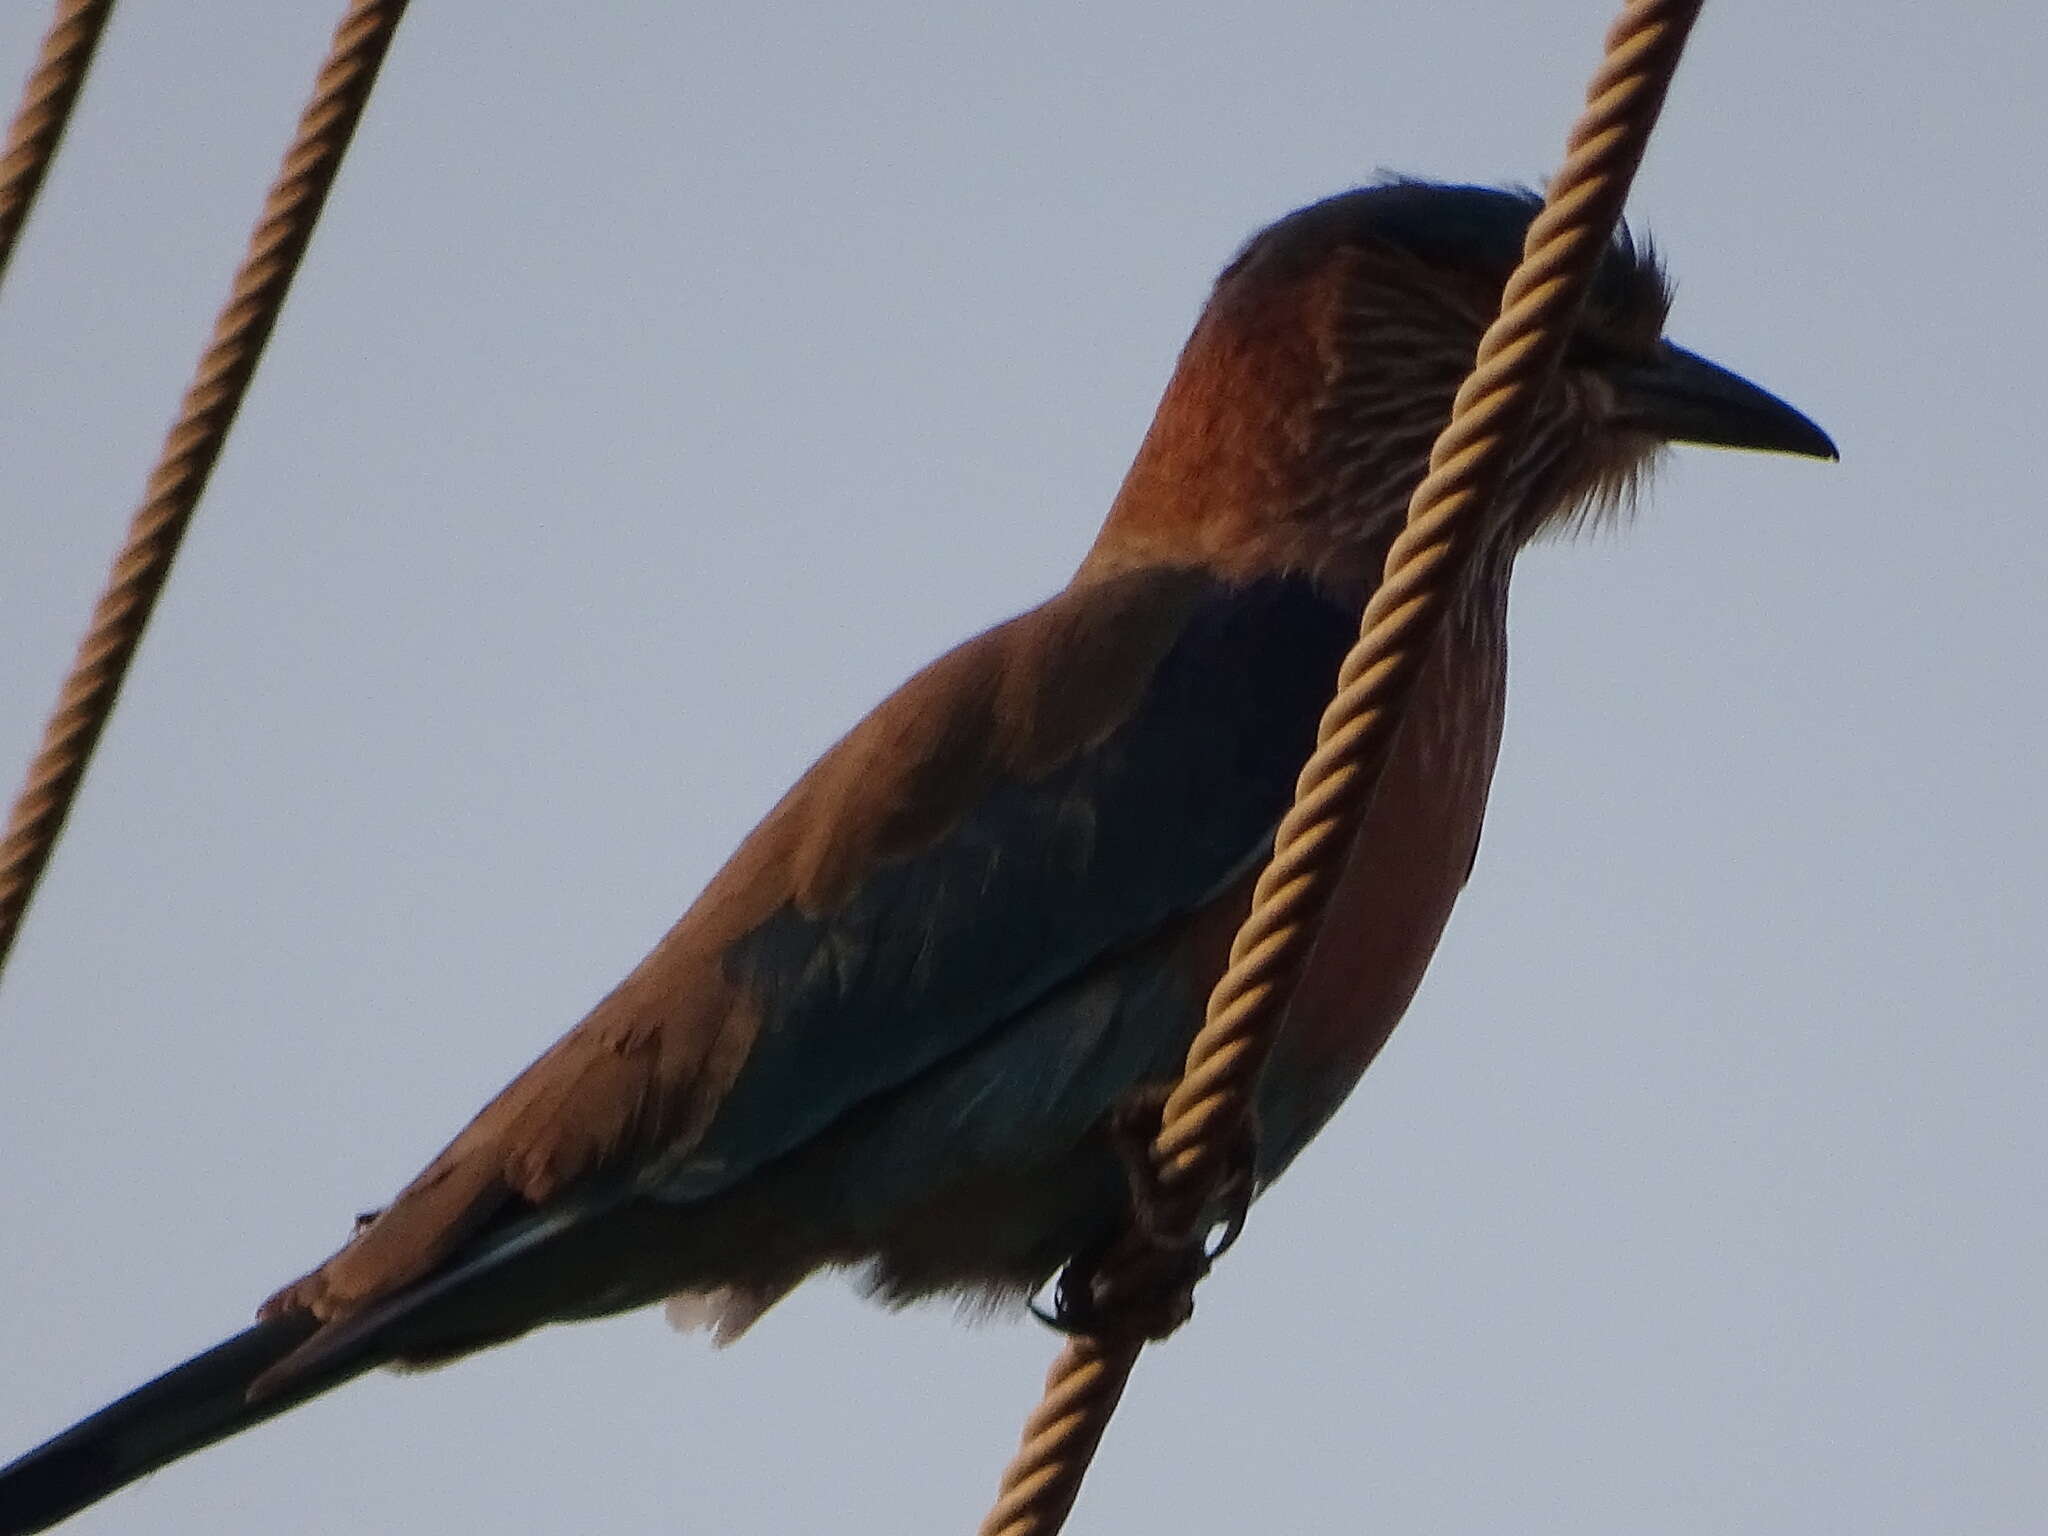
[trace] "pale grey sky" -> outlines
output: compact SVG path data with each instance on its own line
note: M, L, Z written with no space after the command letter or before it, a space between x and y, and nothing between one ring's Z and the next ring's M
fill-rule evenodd
M1053 589L1087 545L1213 273L1255 226L1380 170L1533 182L1553 165L1610 10L1604 3L701 7L445 1L414 8L0 997L0 1452L10 1454L245 1322L633 962L804 763L922 659ZM2048 21L2019 6L1714 2L1703 20L1632 206L1680 279L1672 334L1789 397L1837 435L1840 467L1690 451L1673 459L1630 529L1533 553L1519 576L1509 734L1478 872L1422 998L1347 1110L1261 1208L1180 1338L1147 1356L1084 1496L1074 1532L2037 1533L2048 1498L2044 751L2047 542L2036 459L2046 207L2033 188ZM374 1378L157 1476L76 1523L83 1533L971 1531L1055 1345L1035 1324L960 1327L943 1308L891 1317L829 1283L807 1289L722 1356L647 1315L545 1334L430 1377ZM127 0L0 306L0 763L11 791L340 8L339 0ZM0 6L0 84L12 95L48 9Z

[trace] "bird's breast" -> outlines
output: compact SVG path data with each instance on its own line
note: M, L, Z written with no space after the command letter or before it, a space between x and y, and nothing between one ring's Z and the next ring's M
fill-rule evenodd
M1463 604L1450 617L1418 682L1369 811L1339 879L1261 1090L1265 1171L1275 1174L1332 1114L1386 1042L1422 980L1475 856L1500 740L1505 697L1505 583L1497 595Z

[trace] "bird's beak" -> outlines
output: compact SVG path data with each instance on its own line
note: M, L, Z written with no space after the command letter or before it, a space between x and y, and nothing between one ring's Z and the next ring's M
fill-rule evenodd
M1638 430L1665 441L1777 452L1834 460L1839 457L1835 444L1818 425L1780 398L1684 348L1664 343L1659 361L1609 371L1617 393L1613 424Z

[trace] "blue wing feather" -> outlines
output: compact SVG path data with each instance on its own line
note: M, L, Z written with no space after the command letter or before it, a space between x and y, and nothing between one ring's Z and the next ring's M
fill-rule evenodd
M1241 586L1207 582L1189 602L1180 628L1122 723L1047 772L997 777L936 842L873 867L831 911L809 915L790 901L728 950L727 971L761 1009L761 1032L740 1074L688 1163L665 1170L657 1192L667 1200L700 1200L817 1133L861 1101L899 1086L986 1037L1098 961L1202 904L1267 851L1357 620L1302 579L1272 578Z

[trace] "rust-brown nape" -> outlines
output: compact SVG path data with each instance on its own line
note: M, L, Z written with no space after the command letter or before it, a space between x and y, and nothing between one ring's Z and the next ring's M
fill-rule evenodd
M1228 273L1194 329L1097 541L1082 567L1082 579L1146 564L1201 565L1229 579L1307 567L1301 532L1289 515L1302 500L1320 414L1343 369L1338 335L1359 252L1341 249L1319 264L1269 275L1257 268Z

